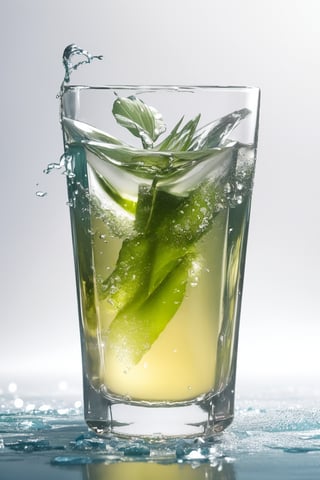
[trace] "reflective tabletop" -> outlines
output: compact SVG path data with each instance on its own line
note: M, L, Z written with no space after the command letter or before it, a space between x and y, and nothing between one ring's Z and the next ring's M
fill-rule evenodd
M228 430L216 438L215 442L210 444L197 440L184 440L153 443L143 441L109 440L100 438L90 432L83 421L81 392L62 380L57 383L57 391L53 394L42 392L24 394L26 389L13 381L4 380L0 385L0 480L49 480L53 479L62 480L159 480L229 480L296 479L311 480L320 478L320 421L319 390L313 387L303 388L291 387L289 383L280 390L278 386L263 385L253 388L239 388L235 420Z

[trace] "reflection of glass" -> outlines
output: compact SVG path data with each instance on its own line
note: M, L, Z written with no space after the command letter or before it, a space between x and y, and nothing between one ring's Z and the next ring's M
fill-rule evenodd
M131 436L211 436L232 422L237 340L246 245L256 148L259 90L254 88L182 87L85 87L68 85L62 92L62 123L68 167L68 184L79 298L84 376L85 414L88 425L97 432Z
M87 466L85 472L83 480L174 480L236 480L233 465L225 462L214 468L208 464L200 464L195 468L188 464L175 464L165 465L154 463L121 462L107 465L103 464L92 464Z

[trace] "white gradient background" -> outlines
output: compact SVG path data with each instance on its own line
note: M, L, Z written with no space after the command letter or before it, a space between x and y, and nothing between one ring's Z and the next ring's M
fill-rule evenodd
M238 377L240 383L248 379L279 379L285 382L301 378L317 382L320 378L319 356L320 318L319 310L320 232L319 222L320 54L320 0L161 0L105 0L54 0L2 0L0 21L1 69L1 138L1 284L0 373L13 380L18 377L42 376L80 379L81 363L70 229L64 177L58 172L47 176L41 172L48 163L57 161L63 149L58 120L58 102L55 97L63 76L61 57L65 45L75 43L95 54L104 54L104 62L84 68L82 73L87 82L98 76L101 83L194 84L254 85L262 88L262 100L259 149L248 251L239 348ZM45 190L49 194L41 199L34 194L38 190Z

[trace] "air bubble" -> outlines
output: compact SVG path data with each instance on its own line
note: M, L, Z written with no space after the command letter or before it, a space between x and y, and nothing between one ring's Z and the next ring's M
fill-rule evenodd
M224 188L224 191L226 194L231 193L232 188L231 187L230 183L227 183Z

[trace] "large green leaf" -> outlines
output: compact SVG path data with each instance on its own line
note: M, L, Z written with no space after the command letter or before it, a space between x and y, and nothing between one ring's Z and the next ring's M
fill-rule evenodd
M142 301L139 298L136 303L131 303L115 317L109 328L107 345L107 350L112 350L127 367L138 363L146 352L147 352L179 308L184 298L189 277L193 258L193 254L187 254L179 261L152 293L152 294Z

